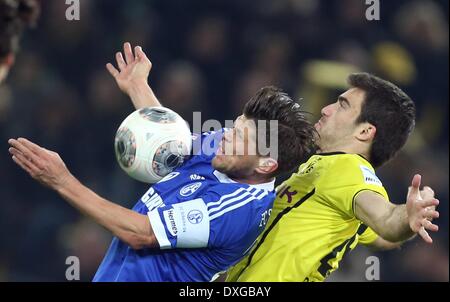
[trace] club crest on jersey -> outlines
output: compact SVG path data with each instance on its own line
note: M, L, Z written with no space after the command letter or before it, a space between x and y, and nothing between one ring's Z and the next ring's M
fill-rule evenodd
M200 224L203 219L203 215L201 211L197 210L193 210L189 212L187 217L189 222L192 224Z
M180 191L180 194L181 196L186 197L191 195L195 193L202 185L202 183L201 182L198 182L184 186Z
M306 166L307 167L301 167L299 174L303 175L311 173L315 167L317 163L321 161L323 159L319 157L317 158Z

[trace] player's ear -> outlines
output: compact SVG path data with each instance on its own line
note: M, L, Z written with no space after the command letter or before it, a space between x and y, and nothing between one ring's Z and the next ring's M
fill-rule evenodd
M356 138L360 141L367 142L367 141L371 141L375 138L376 130L377 130L375 126L373 124L366 122L365 123L361 123L357 130Z
M278 169L278 162L274 159L266 157L262 157L260 158L259 159L259 164L257 168L256 169L257 172L261 174L270 174L274 172Z

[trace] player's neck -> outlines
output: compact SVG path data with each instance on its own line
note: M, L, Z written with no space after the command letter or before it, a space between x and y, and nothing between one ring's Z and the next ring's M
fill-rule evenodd
M335 144L321 144L319 149L317 153L319 154L324 153L331 153L342 152L348 154L358 154L362 156L367 159L369 158L369 153L366 149L365 147L358 143L351 143L345 144L337 143Z
M276 179L274 178L269 178L271 179L259 177L254 177L254 176L242 178L234 177L230 177L229 175L229 178L236 182L240 183L244 183L250 185L255 185L269 183L274 181Z

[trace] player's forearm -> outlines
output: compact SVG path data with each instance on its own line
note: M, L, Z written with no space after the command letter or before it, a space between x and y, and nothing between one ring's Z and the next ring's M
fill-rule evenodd
M75 177L70 176L64 185L56 190L62 197L83 214L91 218L110 231L121 240L133 246L148 245L148 241L151 234L150 229L145 229L146 223L148 221L147 217L108 201L80 183Z
M385 219L385 221L380 221L377 233L385 239L392 242L403 242L408 240L414 236L415 234L411 229L409 225L408 216L406 208L406 205L399 205L392 208L392 210L389 214Z
M136 109L141 109L145 107L158 107L162 106L159 101L156 97L153 91L146 81L141 82L134 85L131 85L130 90L129 88L128 94L131 99L133 104Z
M366 244L365 245L373 251L385 251L397 249L400 249L403 243L404 242L391 242L379 236L378 236L376 240L370 243Z
M399 242L406 241L415 234L410 228L407 210L405 205L401 205L397 206L388 202L382 195L369 191L364 191L355 196L355 216L373 230L380 236L386 240L392 242Z

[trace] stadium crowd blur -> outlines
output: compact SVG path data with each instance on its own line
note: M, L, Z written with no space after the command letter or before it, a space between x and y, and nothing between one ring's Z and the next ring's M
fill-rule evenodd
M330 281L365 281L366 258L373 254L380 258L382 281L449 281L448 224L448 163L448 46L448 1L381 1L381 21L367 21L365 15L366 6L364 0L344 0L174 1L127 1L111 0L81 1L81 20L69 22L65 19L66 3L57 0L44 2L38 27L25 35L9 79L0 87L0 281L65 281L66 257L78 256L81 264L81 281L91 280L112 237L107 232L81 216L54 193L38 185L13 163L8 154L7 138L23 136L59 153L73 174L101 195L130 208L147 189L146 185L135 182L121 171L115 159L113 145L115 132L122 121L133 109L129 100L119 90L105 68L106 62L113 62L115 52L121 48L124 41L143 46L154 65L149 82L164 105L177 111L192 123L192 111L201 111L203 120L214 118L222 122L234 118L251 95L264 85L278 85L301 101L305 109L313 113L312 121L318 119L322 105L333 101L346 87L345 76L354 71L369 71L397 83L416 101L418 109L417 128L401 155L377 172L394 202L404 202L413 173L421 172L424 182L434 188L441 203L440 233L434 235L434 245L428 246L418 238L405 244L402 250L378 253L360 247L345 259Z

